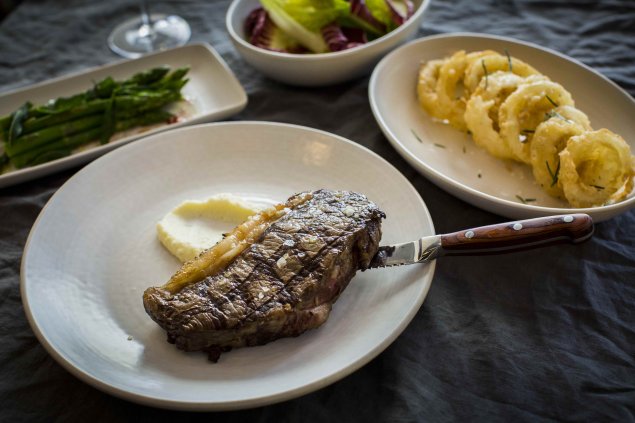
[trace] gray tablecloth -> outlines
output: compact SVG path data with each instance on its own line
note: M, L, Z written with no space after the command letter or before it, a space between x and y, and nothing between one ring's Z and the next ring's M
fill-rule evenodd
M499 258L448 258L440 261L427 300L405 332L372 362L339 382L303 397L267 407L230 413L188 414L148 408L111 397L77 380L58 365L39 344L25 318L19 291L19 262L29 229L47 200L78 169L73 169L0 191L0 421L113 421L171 419L257 421L440 421L472 419L486 421L545 421L550 420L635 421L635 212L631 211L597 226L593 240L579 247L552 247ZM326 89L304 89L288 87L264 78L241 59L230 43L223 23L228 2L193 1L151 2L155 11L175 12L188 20L193 29L193 41L211 43L230 65L249 94L249 105L234 120L268 120L306 125L339 134L372 149L397 167L415 186L427 202L438 233L506 220L455 199L422 177L392 149L373 120L367 98L368 77ZM597 69L634 95L635 91L635 2L628 0L584 1L435 1L430 8L418 35L460 31L472 31L511 36L556 49ZM106 35L121 20L138 12L133 1L39 1L25 1L0 24L0 92L118 59L105 46ZM598 93L598 108L603 94Z

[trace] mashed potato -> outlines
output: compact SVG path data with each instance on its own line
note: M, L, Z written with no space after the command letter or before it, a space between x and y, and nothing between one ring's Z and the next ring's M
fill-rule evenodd
M219 194L202 201L189 200L182 203L166 215L157 225L157 234L158 238L165 248L182 262L188 261L196 257L204 250L211 247L221 240L223 235L255 213L259 212L262 208L232 194Z

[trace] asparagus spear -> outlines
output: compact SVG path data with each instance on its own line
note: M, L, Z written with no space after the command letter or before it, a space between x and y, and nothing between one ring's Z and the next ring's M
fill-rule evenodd
M136 95L119 96L115 98L115 108L118 114L125 117L131 117L141 111L145 111L162 107L171 102L179 100L182 97L178 91L161 91L157 92L148 92ZM23 124L23 133L28 134L38 130L72 120L77 118L104 112L111 99L99 99L92 102L77 106L59 113L53 114L38 118L31 118L26 120Z
M46 120L35 125L34 130L56 123L82 116L98 111L103 111L104 101L109 99L115 90L121 96L133 96L137 95L144 96L150 93L167 90L180 90L187 82L184 78L190 68L179 68L168 74L170 68L160 67L139 73L120 83L115 82L112 78L108 77L98 83L92 88L83 93L69 97L56 99L43 106L32 108L29 112L31 124L39 118L43 119L55 117L51 123ZM13 116L11 114L0 118L0 131L5 132L9 129ZM56 114L62 114L59 118Z
M104 103L108 100L96 100L96 101L82 105L76 107L56 114L53 114L37 118L36 117L32 117L26 120L23 125L24 130L24 134L32 133L40 129L58 124L63 122L93 114L103 112L105 107Z
M17 169L27 166L31 166L49 161L43 159L56 155L60 155L53 158L64 157L71 154L72 150L82 145L92 141L99 140L102 129L100 126L72 135L64 136L46 144L11 157L11 161ZM115 125L115 131L117 132L129 129L138 126L144 126L162 122L168 122L173 116L169 113L161 111L154 111L135 117L117 122Z
M92 140L99 140L103 143L107 142L113 133L133 126L144 125L168 120L170 115L158 110L167 104L181 99L180 89L189 81L185 78L189 68L179 68L170 73L169 68L161 67L141 72L126 80L119 82L110 77L104 79L85 92L72 96L53 100L43 106L33 107L29 102L10 115L0 118L0 166L5 165L8 158L17 168L37 164L67 155L77 146Z
M98 127L103 125L104 119L104 113L100 113L90 115L77 119L46 127L37 131L28 133L20 137L4 147L9 157L12 157L30 149L38 147L55 139ZM180 98L180 93L165 92L158 95L153 95L140 98L132 97L126 97L114 100L115 120L126 119L133 118L150 110L157 109L167 104ZM103 101L100 105L101 111L105 110L107 105L107 101ZM32 128L27 126L29 130Z
M23 133L24 129L23 124L27 117L31 104L27 102L15 111L11 116L11 120L9 128L8 127L7 143L10 144Z
M122 83L122 85L138 85L143 86L151 84L162 79L169 73L170 69L169 67L157 67L144 72L140 72L134 75L130 78Z
M23 153L28 150L36 148L53 140L85 131L91 129L99 127L102 123L103 119L101 115L93 115L81 118L54 126L42 129L42 130L25 135L19 138L12 143L6 143L5 147L5 151L10 158Z
M40 107L33 110L35 116L57 113L96 99L107 99L111 97L113 93L125 87L130 90L142 88L154 84L159 88L161 80L168 74L170 68L164 67L159 67L143 72L137 73L127 80L120 82L115 81L112 77L107 77L93 86L94 87L82 93L66 98L59 98L51 101L46 105Z

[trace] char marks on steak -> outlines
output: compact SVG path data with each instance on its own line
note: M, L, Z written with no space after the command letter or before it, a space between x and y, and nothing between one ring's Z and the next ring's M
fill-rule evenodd
M221 351L236 347L261 345L282 337L297 336L324 323L329 316L332 306L358 269L366 269L377 250L381 236L381 220L385 215L364 196L355 192L320 190L308 194L304 193L291 197L287 203L294 205L269 225L254 243L245 249L221 271L203 278L174 292L164 287L148 288L144 294L144 305L147 312L168 334L168 340L184 351L207 351L211 360L216 361Z

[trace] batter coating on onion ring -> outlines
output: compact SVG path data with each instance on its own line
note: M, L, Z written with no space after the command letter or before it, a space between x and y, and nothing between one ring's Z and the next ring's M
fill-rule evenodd
M523 77L540 74L537 70L521 60L508 56L503 56L497 53L482 56L479 60L473 61L466 67L464 82L466 94L467 97L476 90L486 74L491 75L499 71L508 72Z
M473 139L477 145L483 148L497 158L518 160L508 145L499 133L499 108L506 98L517 89L520 84L535 82L545 79L542 75L536 75L525 78L509 72L498 71L481 80L478 87L466 104L465 119L468 128L472 134Z
M623 200L633 190L633 178L635 174L635 164L628 145L620 136L606 129L601 129L597 131L588 131L569 139L565 148L559 154L561 165L559 181L567 200L574 207L594 207L617 202Z
M428 114L437 119L445 119L445 117L437 106L438 95L437 94L437 83L441 67L446 60L431 60L421 66L418 77L417 92L420 105Z
M463 92L463 82L466 68L481 57L489 54L496 53L489 51L474 52L467 54L463 51L458 51L453 55L444 63L439 72L439 78L437 82L437 102L441 112L452 126L463 131L467 130L464 118L466 100Z
M520 162L531 164L530 147L535 129L544 119L546 114L561 105L575 105L569 92L564 89L560 84L550 81L543 80L529 84L522 84L504 101L499 110L500 134Z
M571 106L560 106L554 110L554 114L545 121L538 125L535 131L530 148L531 163L534 177L539 184L549 195L564 199L564 193L558 181L560 172L560 159L559 154L565 147L569 139L574 136L579 135L590 129L588 118L584 113Z

